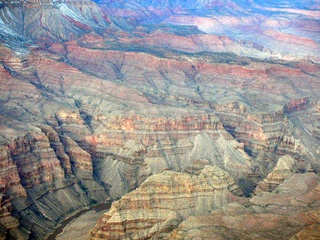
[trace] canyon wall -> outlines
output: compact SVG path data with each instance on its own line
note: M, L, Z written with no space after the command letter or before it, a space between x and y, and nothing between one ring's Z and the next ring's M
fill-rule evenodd
M216 166L230 173L245 195L250 196L261 178L266 178L282 155L289 155L296 162L296 171L319 171L317 138L308 134L317 130L317 121L304 121L306 111L312 113L315 120L318 115L316 96L307 98L303 96L311 92L306 88L301 88L298 94L290 85L293 79L289 79L285 90L278 89L278 96L271 99L277 80L282 77L283 71L296 72L294 79L304 78L311 86L317 87L316 77L283 66L275 68L275 62L267 66L252 61L249 66L230 66L220 63L205 63L200 61L196 69L190 63L138 53L126 54L112 50L93 50L80 47L74 42L63 44L52 44L54 53L38 49L27 55L18 55L8 48L2 47L2 104L2 128L1 137L4 165L6 170L2 172L3 211L1 217L5 229L13 236L42 238L66 215L93 204L116 199L137 188L150 176L169 169L198 175L206 165ZM227 71L244 83L250 75L264 73L270 87L263 90L265 94L258 99L259 85L225 84ZM86 56L86 64L76 56L81 52ZM311 64L308 71L318 74L318 69ZM116 70L113 64L123 64L123 70ZM15 91L16 86L24 86L19 91ZM251 87L250 92L245 92L247 85ZM285 100L291 93L292 101ZM140 68L140 74L135 74L136 68ZM245 98L239 98L240 93L244 93ZM152 82L148 76L156 76ZM210 72L212 80L206 79ZM102 64L103 58L110 59ZM117 77L122 73L121 82ZM283 91L288 95L284 98Z
M142 239L144 230L149 237L167 235L182 222L172 234L178 239L185 237L184 227L188 228L188 221L201 221L201 215L213 211L214 216L229 216L225 211L238 211L250 219L254 213L262 219L269 214L262 202L270 196L285 199L285 192L279 197L282 184L311 182L310 189L299 189L317 198L317 186L312 185L320 169L319 130L320 68L316 60L319 55L317 51L315 22L318 17L304 11L304 22L290 14L289 22L260 15L263 27L273 26L281 32L281 24L293 23L302 27L296 35L306 34L311 40L263 30L263 38L256 43L251 39L241 40L219 35L219 24L212 19L184 16L173 11L157 12L157 7L146 10L160 17L146 26L132 5L125 12L122 5L107 13L91 1L35 1L26 3L0 4L0 189L0 238L27 239L43 239L65 217L86 207L109 200L119 200L101 220L93 233L95 238L109 237L105 229L112 229L111 234L125 236L134 234ZM298 238L317 228L317 221L302 220L292 231ZM243 23L251 27L256 18L223 17L220 21L225 24L231 19L235 29ZM289 53L283 43L306 50L303 54ZM297 211L304 217L302 210L314 212L316 208L297 205ZM263 45L272 37L272 44L282 42L275 50ZM289 219L289 211L296 209L289 207L288 213L279 207L284 214L274 219ZM172 203L186 204L183 209L170 209ZM163 202L152 193L153 190L164 197ZM163 209L158 217L153 207ZM317 207L312 199L305 204ZM169 219L163 212L168 210L171 214ZM248 201L250 206L242 205L243 201ZM162 179L167 184L160 188ZM210 34L203 32L205 25ZM222 224L221 229L231 228ZM124 229L127 220L129 229Z
M86 160L81 151L77 151L77 145L72 146L72 153L65 149L67 145L63 146L56 132L52 129L46 128L46 134L51 135L49 139L42 131L29 133L22 137L17 138L6 146L1 148L2 154L3 171L1 177L2 183L1 187L3 196L2 201L4 209L8 209L2 215L2 224L17 238L43 238L51 230L52 231L58 222L62 220L65 216L92 204L105 201L107 197L105 189L96 183L93 179L93 172L91 158L87 165L78 163ZM16 234L18 228L24 234Z

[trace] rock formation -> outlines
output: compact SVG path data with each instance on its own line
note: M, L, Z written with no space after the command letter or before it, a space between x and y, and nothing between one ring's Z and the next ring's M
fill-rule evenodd
M200 179L211 166L218 167L226 177L229 173L246 197L256 194L250 203L276 193L281 185L299 176L317 176L320 169L319 51L319 9L310 1L301 8L301 3L282 1L278 4L273 1L262 6L255 1L227 1L226 7L219 1L173 1L78 1L44 1L4 1L0 3L0 212L0 235L18 239L42 239L53 230L62 219L81 209L108 200L116 200L141 186L147 189L143 182L154 175L181 178L200 188ZM309 225L304 223L291 234L299 238L317 228L317 222L311 220ZM190 214L175 218L162 228L167 232L188 216L198 212L191 207ZM247 213L249 220L253 207L230 205ZM112 211L128 210L119 201ZM190 194L190 201L199 201L199 195ZM289 212L278 217L290 221ZM304 212L314 212L313 203ZM210 201L210 208L219 207ZM140 207L138 200L131 202ZM131 231L136 228L131 221ZM217 193L205 188L212 195ZM124 202L131 201L125 196Z
M26 236L30 234L30 237L39 238L44 236L48 233L48 229L53 229L58 222L67 214L80 209L91 204L95 201L104 201L107 197L104 189L93 181L91 168L91 175L86 177L75 174L77 178L70 174L70 165L66 164L64 159L59 157L63 156L68 160L73 158L75 162L80 156L75 156L67 152L69 154L58 152L58 145L62 146L61 142L56 143L53 135L52 139L52 146L46 135L40 131L29 133L23 137L18 138L8 144L8 148L2 148L2 160L4 173L2 177L2 201L4 212L1 219L6 228L12 230L11 235L16 235L15 232L20 223L20 227L24 228ZM19 213L19 222L10 216L12 209L11 203L14 207L15 211ZM74 164L72 172L77 172L82 168ZM57 149L57 153L53 150Z
M170 239L190 239L195 237L202 238L209 238L224 239L228 238L237 239L303 239L311 239L318 236L317 227L319 220L319 177L313 173L306 173L304 174L294 174L286 180L270 193L264 192L255 196L245 205L234 203L229 204L220 209L212 211L210 215L190 217L180 224L178 228L171 234ZM290 191L290 196L287 195Z
M281 183L286 179L293 175L294 171L295 161L291 156L285 155L280 158L277 163L273 170L269 173L265 179L260 182L255 190L255 193L258 193L260 191L271 192Z
M216 208L220 208L230 202L238 202L245 201L233 194L242 195L241 191L232 178L228 173L215 166L206 166L198 176L185 173L179 173L171 171L166 171L148 178L141 186L132 192L122 197L120 201L114 202L109 212L100 219L92 232L92 239L139 239L162 238L174 228L183 220L192 215L200 215L205 214Z

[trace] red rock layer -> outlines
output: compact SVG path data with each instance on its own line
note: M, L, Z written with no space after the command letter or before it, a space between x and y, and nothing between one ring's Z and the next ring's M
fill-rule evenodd
M196 34L197 29L186 29L192 34L169 34L167 30L154 31L141 26L131 31L122 30L126 28L134 29L134 20L117 18L119 26L106 29L108 20L93 3L83 5L75 3L70 5L64 3L56 5L40 4L27 5L23 11L24 17L8 21L8 16L19 16L20 8L1 8L0 15L6 25L39 41L39 46L30 48L30 52L22 51L23 44L17 46L6 43L19 53L1 45L0 51L0 83L1 125L0 142L7 151L3 166L5 170L1 174L1 188L4 194L1 204L1 220L12 233L17 224L9 215L19 215L21 232L31 232L31 237L41 238L62 218L68 213L95 202L104 201L107 197L118 198L137 187L149 176L168 169L200 174L206 165L215 165L231 173L249 196L259 177L267 177L281 155L287 154L319 171L319 110L317 106L320 70L319 65L307 61L299 63L266 60L260 61L234 55L229 52L266 58L275 54L264 45L283 41L282 47L301 46L296 49L315 49L316 43L307 39L297 38L271 31L263 32L267 42L234 41L227 37L219 37L207 34ZM199 25L205 30L220 31L221 23L237 28L263 21L248 17L238 18L227 16L212 19L181 16L168 19L175 23ZM270 175L271 182L260 188L271 189L287 177L287 169ZM275 27L292 25L290 20L277 21L272 19L263 23ZM171 222L162 226L167 230L179 222L180 218L173 212ZM142 221L141 225L165 221L165 212L158 218ZM115 231L125 232L123 225L119 219ZM130 231L141 227L129 220ZM316 21L309 20L311 30L317 26ZM50 44L54 40L64 44ZM216 194L206 189L205 194ZM188 201L192 202L197 196L192 196ZM304 31L308 27L302 24ZM138 205L135 201L131 207Z
M17 169L17 167L14 163L12 159L8 148L0 148L0 166L1 170L0 177L0 188L1 192L0 197L0 225L4 227L5 230L9 230L18 238L20 235L18 231L16 231L20 223L17 218L15 218L11 215L12 209L12 200L16 198L27 198L27 193L23 187L21 186L20 179ZM3 234L6 235L6 231Z
M19 174L22 180L22 185L27 188L29 188L45 183L52 184L54 180L64 178L64 174L60 165L60 161L56 157L53 150L50 148L50 144L48 140L45 135L39 134L31 133L21 138L17 139L9 145L11 155L16 164L18 168Z

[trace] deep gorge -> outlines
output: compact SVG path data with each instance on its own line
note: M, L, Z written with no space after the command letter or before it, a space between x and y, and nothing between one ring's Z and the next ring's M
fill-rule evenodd
M8 1L0 3L0 239L43 239L70 215L112 201L111 210L104 212L91 232L91 239L183 239L195 237L204 238L263 239L301 239L318 236L319 222L320 120L319 9L311 3L302 10L300 3L261 3L254 1L229 1L225 4L211 1L131 1L45 1Z

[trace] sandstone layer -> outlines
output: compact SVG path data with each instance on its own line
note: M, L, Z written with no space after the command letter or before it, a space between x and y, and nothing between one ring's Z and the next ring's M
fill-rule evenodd
M171 234L170 239L190 239L194 238L207 239L228 239L226 238L236 239L314 239L318 237L319 212L319 177L312 173L307 173L303 174L295 174L290 177L269 194L265 192L253 197L249 202L249 204L243 205L236 203L232 203L223 207L222 209L212 211L210 215L202 216L190 217L180 224L178 228ZM290 191L290 196L287 195Z
M247 197L253 194L257 184L255 200L264 194L273 193L284 183L299 173L310 172L302 176L309 176L320 171L320 106L320 85L318 14L311 3L303 11L298 3L268 4L264 7L257 4L233 4L229 0L226 8L219 2L197 1L204 9L198 9L197 16L191 14L188 8L176 1L151 1L149 6L146 1L102 2L98 5L90 1L8 1L0 3L0 167L0 236L18 239L43 239L65 217L85 207L111 199L116 200L140 186L148 177L168 170L180 172L170 174L198 180L207 165L216 166L229 173ZM295 233L299 237L318 228L314 221L311 226L303 223ZM272 13L281 8L280 14L260 14L262 9ZM226 34L231 24L236 36ZM313 212L314 208L306 206L305 211ZM245 11L250 7L257 15ZM248 34L240 34L244 29L249 30ZM292 168L290 162L295 160Z
M92 239L150 239L163 238L183 220L192 215L200 215L205 214L214 209L219 208L231 202L245 201L235 195L242 196L242 191L228 173L215 166L206 166L198 176L185 173L179 173L171 171L166 171L148 178L141 186L132 192L122 197L120 201L114 202L109 212L100 219L92 232Z

